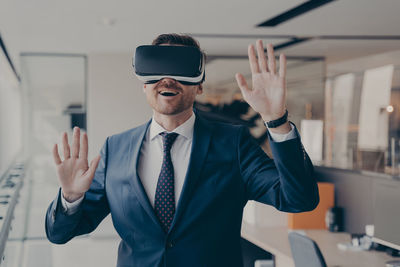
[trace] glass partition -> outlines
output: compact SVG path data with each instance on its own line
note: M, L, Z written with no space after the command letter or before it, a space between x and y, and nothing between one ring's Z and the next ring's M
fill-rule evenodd
M326 125L325 130L325 155L324 166L370 171L395 175L399 175L400 125L400 65L386 64L381 66L370 68L360 72L351 72L330 77L326 80L326 96L325 100L327 107L325 121Z
M396 51L383 55L375 55L370 57L335 63L333 68L326 64L323 58L288 58L287 81L287 105L289 112L289 120L295 123L301 134L303 144L310 157L315 165L354 170L370 171L392 175L399 175L400 165L400 57ZM272 157L266 137L266 130L260 117L244 102L234 77L236 72L242 73L251 85L251 74L247 57L223 58L214 57L208 62L207 67L206 81L204 85L204 94L197 98L197 107L209 113L211 118L246 125L250 128L251 132L268 154ZM330 70L329 76L326 69Z
M2 47L2 41L0 36L0 114L0 179L10 167L15 160L22 147L22 123L21 106L22 96L19 79L16 75L12 66L8 59L5 51Z
M203 114L211 119L245 125L249 127L252 134L270 157L273 157L268 144L267 131L260 116L253 110L249 106L243 99L235 78L235 73L242 73L247 80L248 85L251 86L251 75L248 58L247 57L221 58L215 57L206 64L206 80L204 86L204 93L198 97L196 106L200 111L204 111L207 114ZM291 57L287 57L287 108L289 112L288 119L296 125L299 131L306 130L305 137L309 132L310 138L304 138L304 145L316 161L322 161L322 121L324 117L324 106L325 62L323 58ZM314 139L319 139L314 135L319 135L320 143L315 145Z
M30 210L27 223L28 227L25 236L31 238L45 238L43 208L52 201L59 186L52 154L53 145L58 142L60 154L63 152L60 145L62 132L67 132L70 140L71 140L73 126L78 126L85 130L86 106L86 56L78 55L26 53L21 55L21 63L23 79L22 83L27 96L29 105L26 109L28 118L27 144L30 149L30 162L28 170L29 184L31 192Z
M67 132L71 141L72 126L78 126L85 130L86 124L87 58L83 55L46 54L38 53L27 53L21 55L21 61L22 87L24 96L23 102L25 147L29 148L24 151L28 159L26 168L23 175L24 181L13 186L19 190L14 195L7 191L0 194L3 198L6 193L11 196L15 196L16 201L12 202L13 213L4 215L4 209L0 215L10 220L15 217L11 222L7 241L4 248L0 246L0 250L4 249L4 254L0 256L0 266L52 266L53 245L46 239L45 226L45 216L46 208L54 198L59 188L59 184L56 173L56 168L52 156L52 150L54 143L61 143L61 132ZM8 176L16 180L15 173ZM4 179L0 183L0 188L4 188L1 183L8 180Z

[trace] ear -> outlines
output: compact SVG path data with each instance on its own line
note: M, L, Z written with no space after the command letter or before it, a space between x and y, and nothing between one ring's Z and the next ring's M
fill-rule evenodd
M203 88L202 84L199 84L197 92L198 96L199 95L203 93Z
M143 91L145 94L146 85L147 84L143 84Z

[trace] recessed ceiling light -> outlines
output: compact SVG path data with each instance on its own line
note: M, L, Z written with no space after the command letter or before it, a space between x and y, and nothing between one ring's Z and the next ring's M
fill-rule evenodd
M106 26L109 26L110 27L115 25L117 20L114 18L107 17L103 17L101 20L101 23Z

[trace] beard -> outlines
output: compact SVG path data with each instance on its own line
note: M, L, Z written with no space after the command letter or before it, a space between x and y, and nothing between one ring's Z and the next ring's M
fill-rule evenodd
M175 115L180 113L188 109L193 107L194 99L196 94L192 94L186 90L186 91L181 87L177 81L173 81L169 80L168 83L162 80L157 83L153 90L154 90L153 94L147 94L147 99L152 108L156 111L161 114L168 115ZM179 92L179 94L171 99L168 99L160 95L158 92L160 88L171 89Z
M191 104L179 103L179 105L170 105L166 106L158 105L156 107L152 107L159 113L165 115L174 115L179 114L188 109L192 107L192 105Z

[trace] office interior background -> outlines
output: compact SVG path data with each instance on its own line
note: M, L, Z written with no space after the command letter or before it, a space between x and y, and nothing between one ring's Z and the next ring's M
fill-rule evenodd
M265 152L271 156L262 120L244 103L234 77L237 72L243 73L251 85L251 75L247 55L247 46L259 39L274 45L276 54L283 53L287 56L287 105L290 121L294 122L300 131L303 144L313 162L318 182L334 184L334 205L343 208L343 242L350 241L350 234L365 233L365 225L374 225L376 242L395 249L400 249L400 77L400 0L304 1L297 0L197 1L99 1L1 0L0 5L0 185L0 240L1 266L47 267L82 266L115 266L119 239L108 216L92 234L75 238L66 245L54 245L47 240L44 229L45 211L58 192L59 185L51 152L54 143L60 144L62 131L72 134L72 126L78 126L88 133L90 159L97 155L106 137L137 126L150 120L152 112L145 99L141 82L135 78L132 67L132 57L137 45L148 44L160 33L187 33L198 40L207 57L204 91L196 100L196 108L211 119L247 125ZM287 236L269 235L268 229L289 229L291 216L259 203L249 202L245 209L243 239L267 253L265 265L275 261L275 266L293 266ZM352 266L379 266L395 257L384 252L358 251L340 251L335 244L327 246L315 239L329 265ZM282 252L267 242L283 243ZM351 257L352 265L342 262ZM286 261L287 265L279 265L279 261Z

